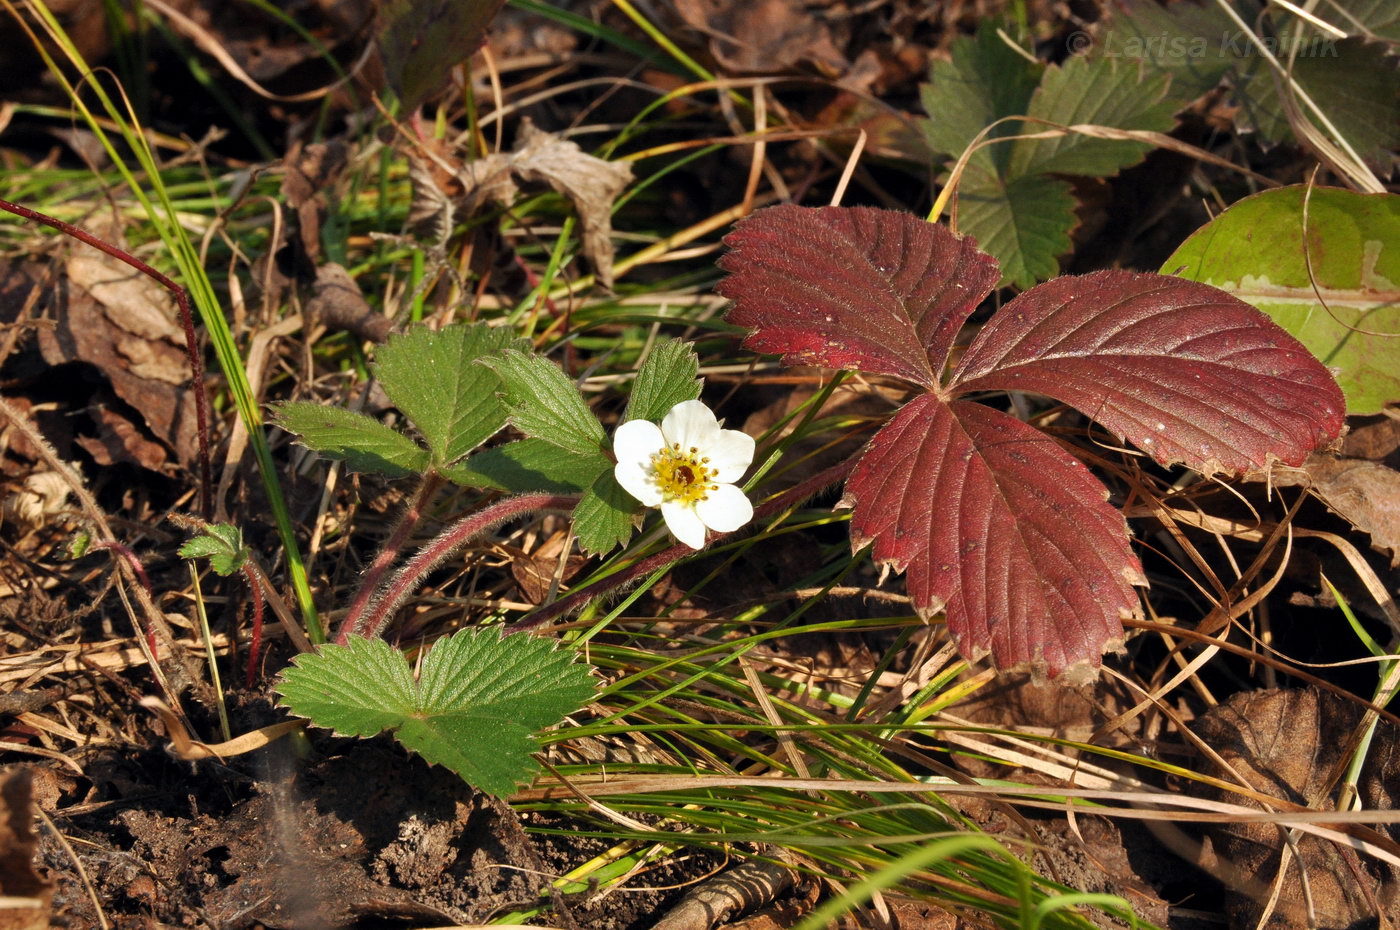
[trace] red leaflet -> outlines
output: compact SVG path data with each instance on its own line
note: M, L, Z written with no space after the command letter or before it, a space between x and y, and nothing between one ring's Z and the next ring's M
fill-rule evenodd
M729 274L718 290L735 303L727 319L754 330L744 343L754 350L781 354L788 364L820 364L898 376L924 389L874 436L846 485L855 548L872 542L874 559L907 572L911 600L923 616L945 610L950 630L970 658L989 653L1000 668L1031 665L1055 674L1074 664L1097 664L1103 651L1122 639L1122 617L1138 612L1134 585L1146 584L1121 515L1107 503L1107 491L1079 461L1044 434L1008 415L960 396L979 391L1027 390L1069 403L1162 462L1183 462L1201 471L1241 471L1277 458L1294 463L1341 430L1344 404L1332 376L1295 340L1253 308L1215 288L1171 277L1115 271L1053 280L1018 296L985 325L946 384L941 377L957 331L1000 276L996 264L969 240L907 214L863 208L804 208L785 206L759 212L736 226L720 264Z
M724 242L733 250L720 259L719 266L730 274L718 291L736 302L726 319L755 330L743 343L754 351L782 355L785 364L814 364L897 376L928 388L936 387L959 327L1000 277L996 260L977 250L974 242L907 215L869 208L804 208L786 205L767 209L738 224Z
M1335 380L1303 345L1250 305L1214 287L1174 277L1107 270L1082 277L1060 277L1014 298L981 330L953 376L952 395L984 390L1016 390L1044 394L1073 406L1163 463L1184 463L1201 472L1240 472L1263 465L1271 455L1296 466L1317 446L1339 434L1346 406Z

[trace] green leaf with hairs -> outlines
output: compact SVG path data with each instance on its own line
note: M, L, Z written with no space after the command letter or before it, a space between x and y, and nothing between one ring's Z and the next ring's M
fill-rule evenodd
M699 362L693 348L687 343L677 340L667 340L656 344L636 375L624 420L637 419L659 421L677 404L699 398L702 384L698 378Z
M228 576L241 571L249 555L249 551L243 542L241 531L231 524L213 524L206 527L204 531L184 543L179 550L180 557L188 559L208 558L212 569L221 576Z
M324 457L344 462L354 472L381 474L394 478L423 473L429 465L430 453L408 437L370 417L341 407L305 402L287 402L272 407L272 419L276 425L295 434L300 444Z
M627 543L633 534L636 516L641 509L641 504L617 483L611 468L598 475L575 509L573 516L575 533L581 549L587 553L600 554Z
M508 347L525 345L509 329L481 324L454 324L437 331L420 325L393 336L377 350L373 369L391 400L407 416L422 435L430 451L432 465L445 465L456 461L501 429L506 423L506 410L497 395L501 384L492 370L475 362L497 356Z
M456 464L441 469L441 473L452 482L465 487L488 488L514 493L539 491L565 494L581 492L589 488L602 471L611 469L613 463L600 452L593 455L581 455L540 439L524 439L479 452Z
M594 457L603 450L605 437L602 426L584 401L576 385L551 360L509 349L501 357L484 359L481 364L499 376L503 401L511 424L528 437L537 438L582 456Z
M389 729L402 744L431 763L446 766L478 790L500 797L507 796L536 772L534 734L586 705L596 688L588 667L550 640L522 634L503 637L495 630L469 629L438 640L422 659L417 681L404 655L382 640L353 637L344 645L326 645L317 653L302 653L283 674L276 688L289 711L343 736L369 737Z

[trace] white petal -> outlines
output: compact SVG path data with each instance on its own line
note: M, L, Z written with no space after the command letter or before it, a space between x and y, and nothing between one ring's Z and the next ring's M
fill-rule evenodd
M662 449L666 443L661 430L656 424L645 420L631 420L618 427L613 436L613 451L618 462L635 462L640 464L649 462L652 455Z
M709 467L714 469L713 480L724 483L733 483L743 476L753 459L755 451L755 440L743 432L736 430L721 430L710 444L702 449L702 454L710 459Z
M669 501L661 503L661 512L669 530L678 540L693 549L702 549L705 543L706 528L695 508L677 501Z
M653 472L648 464L628 460L618 462L614 469L615 479L626 491L647 507L656 507L662 503L663 493L655 481Z
M696 513L700 520L708 527L718 532L728 532L738 529L750 521L753 515L752 504L742 490L731 484L721 484L715 490L711 490L706 498L696 503Z
M691 448L704 449L710 446L720 431L718 423L712 411L700 401L692 400L677 404L664 417L661 424L661 431L667 443L680 445L683 451Z

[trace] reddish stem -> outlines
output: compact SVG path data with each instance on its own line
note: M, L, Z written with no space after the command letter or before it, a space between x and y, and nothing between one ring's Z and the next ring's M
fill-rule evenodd
M426 505L442 482L437 475L430 475L425 478L377 555L374 561L366 571L339 629L335 642L343 646L353 630L357 628L365 611L372 602L384 575L394 562L403 546L419 523Z
M187 291L168 277L129 253L75 226L26 207L0 199L0 209L55 229L92 247L122 262L154 280L173 294L177 303L186 341L186 348L196 392L196 412L200 465L200 487L201 515L207 520L212 519L212 471L209 447L209 420L208 403L204 382L204 368L194 324L194 319Z
M507 520L523 514L546 509L571 510L578 502L578 497L537 493L504 499L491 506L461 518L413 556L394 576L379 599L375 601L368 613L353 633L373 638L418 585L424 576L453 553L481 533Z
M698 552L683 543L678 543L598 581L577 590L551 604L542 607L508 627L506 633L512 633L537 627L577 608L598 596L667 566ZM754 514L754 521L768 518L844 479L855 466L857 458L849 458L822 471L756 508ZM711 545L729 538L739 531L711 536L708 541Z
M251 589L253 613L246 678L246 686L251 689L254 684L262 640L264 616L264 601L260 578L255 568L246 561L242 569Z

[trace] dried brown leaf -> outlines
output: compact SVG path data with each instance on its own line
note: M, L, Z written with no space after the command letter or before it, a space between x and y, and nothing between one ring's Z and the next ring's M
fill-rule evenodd
M1243 692L1205 714L1196 725L1196 732L1231 768L1211 773L1232 780L1241 776L1250 788L1291 802L1326 807L1331 794L1329 781L1361 715L1361 709L1332 695L1310 689ZM1362 926L1380 910L1395 914L1400 906L1400 884L1392 869L1357 859L1346 850L1315 837L1298 837L1295 856L1283 877L1275 910L1263 927L1269 930L1293 930L1311 926L1334 927ZM1223 860L1219 872L1239 880L1227 883L1226 906L1233 926L1257 927L1281 861L1282 836L1276 825L1261 823L1219 825L1211 831L1213 846ZM1364 808L1385 810L1400 786L1395 728L1381 720L1360 788ZM1237 795L1220 792L1219 799L1250 806L1259 805ZM1311 900L1305 900L1298 869L1306 869Z
M1392 567L1400 567L1400 473L1382 462L1338 457L1324 453L1315 453L1296 469L1276 468L1268 475L1274 486L1307 486L1330 509L1362 532L1370 535L1373 548L1390 554Z
M34 869L33 863L37 845L37 836L34 830L30 772L25 768L12 768L0 773L0 930L43 930L49 926L49 901L52 888Z
M421 229L429 223L432 234L441 239L449 203L459 219L470 217L488 203L512 204L519 196L519 183L548 186L573 202L583 228L583 250L603 286L612 286L614 249L611 238L611 212L616 199L634 176L630 163L610 162L585 153L576 143L539 129L527 120L522 122L514 152L492 155L462 165L450 183L439 178L434 164L419 160L410 172L415 185L409 223Z

